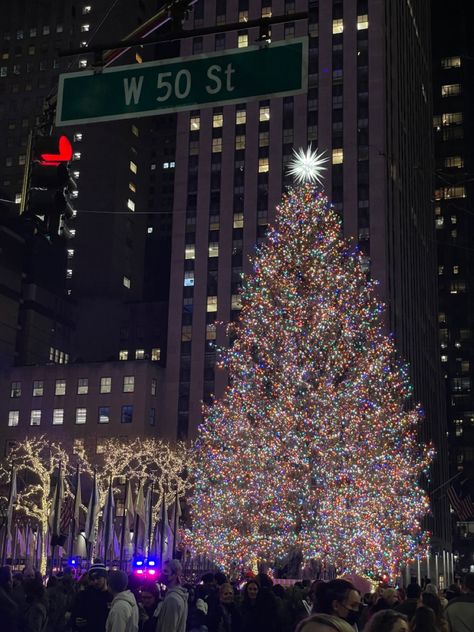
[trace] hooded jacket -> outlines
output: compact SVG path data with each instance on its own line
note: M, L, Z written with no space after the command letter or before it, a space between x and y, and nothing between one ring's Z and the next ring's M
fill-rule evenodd
M188 611L188 592L179 585L168 590L164 600L158 606L154 616L157 618L156 632L185 632L186 628L186 623Z
M139 612L135 597L130 590L126 590L117 594L112 601L111 607L106 624L106 632L138 632L139 618Z

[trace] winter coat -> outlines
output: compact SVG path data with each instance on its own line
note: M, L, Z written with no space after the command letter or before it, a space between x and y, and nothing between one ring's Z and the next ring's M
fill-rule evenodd
M73 629L82 632L104 632L106 622L109 612L109 607L112 597L108 591L101 591L89 586L77 594L73 608L71 618ZM79 628L75 626L75 620L78 618L86 619L87 623L84 627Z
M454 599L450 600L445 612L447 620L448 620L451 632L474 632L474 593L466 593Z
M163 601L158 606L155 612L155 616L157 619L156 632L185 632L188 610L188 592L179 585L168 590Z
M130 590L126 590L117 594L112 601L110 611L106 623L106 632L138 632L139 616L138 606L134 595Z

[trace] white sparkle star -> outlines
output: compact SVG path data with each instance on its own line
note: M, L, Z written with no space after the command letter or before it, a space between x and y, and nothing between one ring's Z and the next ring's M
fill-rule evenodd
M307 182L312 183L317 182L322 185L322 172L328 168L322 165L328 161L328 158L323 157L323 153L318 154L316 149L314 152L310 144L306 152L301 148L298 150L293 149L294 158L288 164L288 174L294 176L296 183L301 184Z

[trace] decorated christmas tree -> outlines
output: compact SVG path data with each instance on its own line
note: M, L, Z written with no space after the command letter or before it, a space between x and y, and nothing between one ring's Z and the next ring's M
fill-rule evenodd
M229 373L229 385L223 397L206 408L196 447L198 462L192 508L192 547L196 552L205 553L224 567L253 565L259 560L271 562L292 550L300 550L305 560L316 559L335 565L339 572L396 573L401 562L415 555L425 538L420 522L428 510L428 500L418 482L429 466L430 448L418 444L417 431L422 412L412 404L412 392L406 367L398 360L393 340L384 330L384 307L377 297L374 281L367 279L358 250L342 236L340 218L314 183L319 176L323 160L309 152L294 159L293 172L302 182L284 195L274 223L253 262L253 273L243 281L241 318L229 328L234 344L223 353L222 361Z

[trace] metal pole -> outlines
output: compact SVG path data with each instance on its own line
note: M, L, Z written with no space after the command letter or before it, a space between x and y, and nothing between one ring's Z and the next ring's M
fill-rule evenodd
M152 517L153 509L153 500L154 484L152 479L150 491L150 498L148 512L148 517L149 521L148 528L148 532L147 555L150 556L152 538L153 534L152 532L153 516Z
M128 499L129 486L130 488L129 482L127 482L125 488L124 507L122 521L121 543L120 544L120 554L119 567L122 571L123 560L123 556L125 537L126 515Z
M165 525L164 527L165 505L165 492L163 491L162 503L161 512L161 519L160 530L161 534L160 541L160 564L162 567L163 563L164 543Z
M9 523L10 521L10 508L12 501L13 483L14 463L12 460L11 470L10 485L8 501L7 512L7 520L5 526L5 531L3 543L2 560L2 566L6 565L5 564L6 554L8 539L8 533L11 526ZM11 514L13 517L13 509L11 509Z
M22 186L20 206L20 215L24 213L26 209L27 203L27 194L29 186L31 167L31 161L33 141L33 132L34 131L30 130L28 137L24 172Z
M173 534L173 539L172 556L173 560L175 558L176 550L177 531L178 525L178 507L179 499L178 492L176 492L175 505L174 517Z

